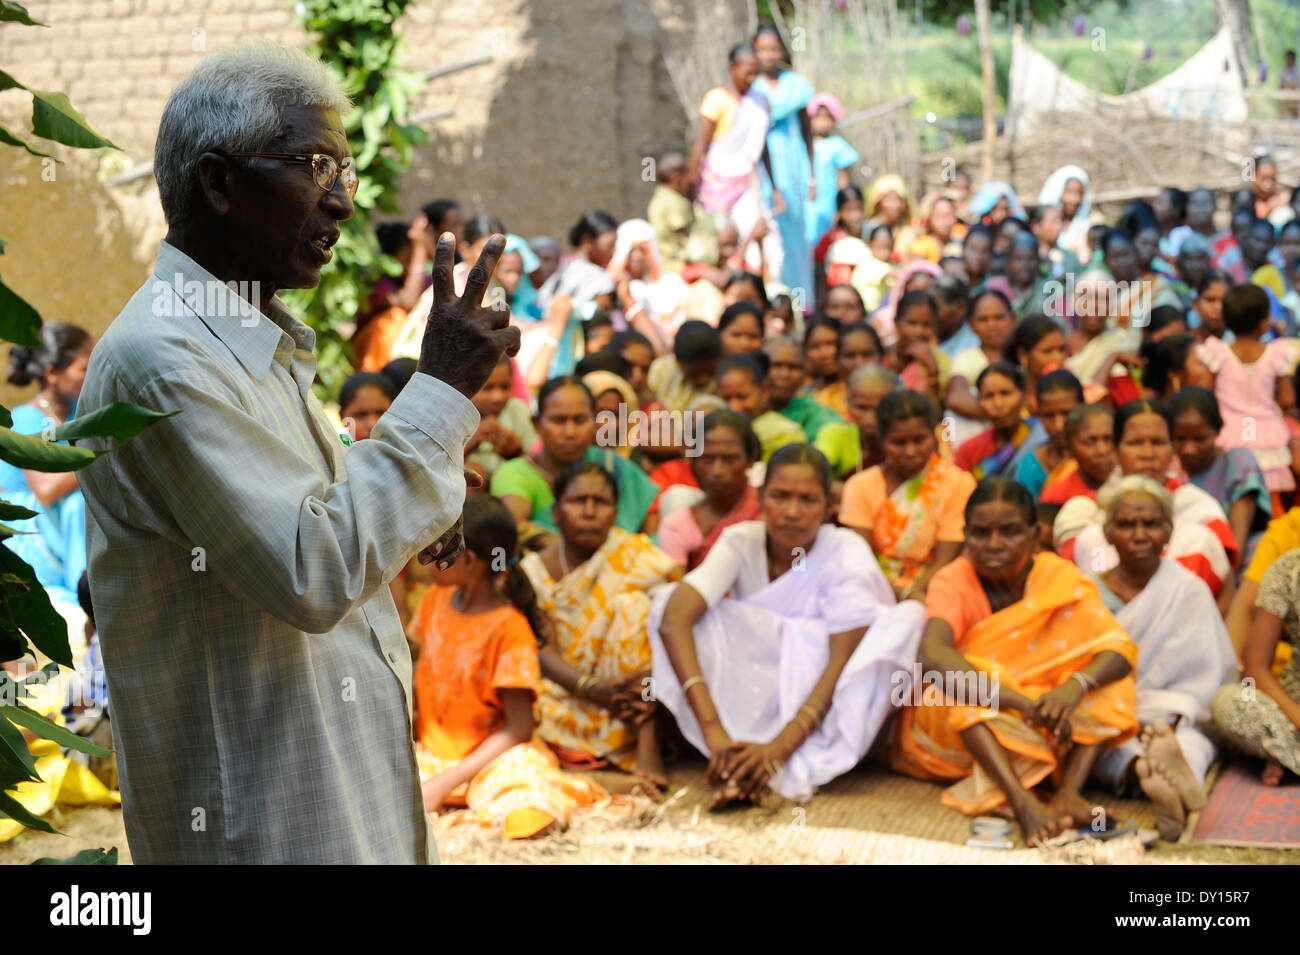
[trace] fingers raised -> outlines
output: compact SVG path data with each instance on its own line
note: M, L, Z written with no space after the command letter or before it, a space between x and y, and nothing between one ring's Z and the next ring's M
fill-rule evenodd
M493 234L485 245L467 278L464 293L465 301L476 304L481 302L490 279L504 250L506 238L499 234ZM504 317L508 322L508 308Z
M445 305L455 301L453 279L454 255L455 241L452 233L444 232L439 238L434 256L434 266L432 280L434 299L437 304Z

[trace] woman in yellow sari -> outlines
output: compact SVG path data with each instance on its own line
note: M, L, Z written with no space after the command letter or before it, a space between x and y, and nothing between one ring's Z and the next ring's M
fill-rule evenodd
M655 787L666 785L654 721L655 705L649 682L651 655L646 629L652 588L680 577L684 570L641 534L631 534L616 527L618 488L611 474L592 461L579 461L569 466L556 480L552 515L562 539L539 552L530 553L520 561L554 630L554 642L541 649L542 691L538 699L539 734L569 767L597 768L608 763L638 775Z
M1048 553L1034 554L1037 537L1035 500L1020 483L994 477L980 484L967 502L965 527L966 553L931 578L919 661L927 682L942 679L945 689L940 705L906 707L895 743L894 768L917 777L955 783L944 792L943 804L975 816L1009 803L1027 843L1036 844L1074 826L1092 823L1098 810L1081 796L1082 787L1106 744L1125 740L1137 732L1133 670L1138 650L1100 600L1097 587L1069 562ZM1056 792L1045 805L1031 790L1059 769Z

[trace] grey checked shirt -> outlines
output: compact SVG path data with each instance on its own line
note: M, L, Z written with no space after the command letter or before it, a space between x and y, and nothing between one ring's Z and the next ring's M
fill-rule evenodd
M472 402L441 381L417 372L367 440L345 447L310 388L315 373L314 332L275 301L269 316L251 307L242 316L210 294L225 287L187 256L163 242L153 275L122 310L93 351L78 408L78 418L117 400L182 414L161 421L80 472L87 511L89 576L109 688L128 843L136 863L436 863L434 839L421 797L411 735L411 660L388 584L406 562L454 523L464 502L463 448L480 421Z

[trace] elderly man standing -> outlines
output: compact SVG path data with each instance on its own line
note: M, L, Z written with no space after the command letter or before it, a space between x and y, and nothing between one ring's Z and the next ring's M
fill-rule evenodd
M452 239L444 234L434 255L436 299L416 373L366 440L346 448L312 393L315 335L274 297L278 289L315 287L343 220L352 216L356 179L340 117L350 104L320 61L270 43L251 43L208 55L172 93L161 120L154 163L168 228L152 275L114 321L93 354L78 410L84 414L119 400L176 412L81 473L88 514L89 576L107 674L129 845L138 863L418 863L438 861L416 769L411 732L411 660L388 583L422 547L448 564L462 551L457 524L465 496L464 447L480 419L469 398L520 340L506 313L480 307L484 290L504 241L494 236L471 273L461 301L452 294Z

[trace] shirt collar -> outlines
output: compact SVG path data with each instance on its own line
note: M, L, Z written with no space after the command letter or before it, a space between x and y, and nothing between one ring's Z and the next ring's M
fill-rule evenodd
M231 352L246 370L259 382L264 381L273 361L278 362L293 376L305 398L315 374L315 332L290 312L277 297L272 297L268 314L235 292L187 255L165 241L161 241L155 267L155 278L175 290L184 308L194 313ZM172 314L165 305L161 314Z

